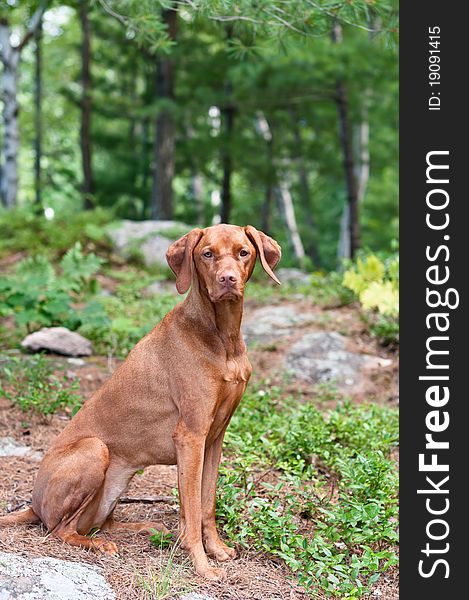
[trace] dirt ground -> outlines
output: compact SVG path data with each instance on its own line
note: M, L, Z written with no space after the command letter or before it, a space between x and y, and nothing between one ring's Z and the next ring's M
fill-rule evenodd
M99 556L87 550L68 546L49 536L42 526L8 528L0 530L0 550L30 557L47 556L93 564L102 568L104 576L115 591L118 600L133 600L153 597L143 587L141 581L162 580L170 551L162 551L151 544L147 534L136 534L120 531L102 535L114 540L119 545L119 557ZM308 594L297 584L287 568L267 555L248 551L238 548L238 559L223 565L227 571L227 579L219 583L205 583L194 576L184 552L178 550L173 558L171 592L168 598L177 597L184 592L193 591L208 594L219 600L297 600L309 598L326 599L322 593ZM322 319L287 339L275 343L275 347L253 349L249 354L254 367L254 381L269 378L274 385L280 377L279 364L287 346L294 342L297 336L311 330L333 330L347 333L350 349L369 354L375 354L392 361L391 366L369 374L366 385L352 391L351 395L355 402L363 401L396 404L398 400L397 382L398 358L395 352L381 348L366 332L353 306L326 310L319 309ZM163 521L176 538L178 513L177 502L168 499L177 485L176 467L156 466L147 468L143 474L135 476L124 496L140 499L159 496L166 500L148 504L141 501L119 504L115 512L116 520L133 521ZM0 398L0 437L10 436L38 452L44 453L69 419L69 415L55 415L47 422L37 417L27 417L4 399ZM0 457L0 512L4 513L29 503L38 463L37 459L26 457ZM101 385L118 363L115 359L111 365L105 357L90 357L82 367L67 366L70 376L77 375L80 380L80 391L86 397ZM370 595L369 599L398 600L398 575L395 567L381 576ZM306 384L290 383L291 390L283 381L285 392L300 392L305 400L312 401L310 388ZM294 308L300 311L304 308L299 301ZM253 308L247 303L248 314ZM66 360L57 358L58 364Z

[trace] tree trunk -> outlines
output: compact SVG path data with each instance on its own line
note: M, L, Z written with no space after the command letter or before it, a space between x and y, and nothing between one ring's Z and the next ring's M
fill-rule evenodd
M357 149L357 153L360 158L356 173L358 204L362 202L364 198L369 179L370 169L368 109L371 92L371 89L366 89L363 96L362 119L358 130ZM342 264L344 259L351 259L351 253L350 232L351 228L350 219L350 208L347 202L344 207L341 219L339 241L337 251L337 261L339 268Z
M221 109L221 118L224 135L224 144L222 157L223 173L221 195L221 223L230 223L232 204L231 183L231 179L233 168L233 164L231 150L231 145L234 122L234 116L235 110L233 106L229 105ZM227 100L230 101L231 89L231 84L227 84Z
M201 225L204 221L203 198L203 186L202 177L200 173L197 169L195 165L192 165L191 170L191 193L193 200L195 204L195 210L197 222Z
M151 203L151 219L170 220L173 216L173 181L175 165L174 153L175 147L175 130L174 119L169 109L163 108L159 112L155 120L155 130L153 176L153 183ZM170 101L174 99L174 63L171 57L165 56L158 59L156 67L156 97L160 100L165 99ZM170 39L175 41L177 29L177 10L164 10L162 15L167 27Z
M144 197L145 211L145 215L148 216L149 211L149 199L151 199L151 193L149 189L150 175L151 177L150 166L152 152L151 123L151 119L147 116L142 117L141 136L141 166L142 188L142 196ZM153 101L154 95L154 74L153 69L144 68L145 88L143 97L145 106L147 106Z
M287 228L294 252L295 256L301 265L304 261L305 255L304 247L299 233L295 214L293 200L287 183L285 180L281 180L277 189L278 191L278 196L284 215Z
M371 89L367 88L363 94L362 117L358 132L358 141L357 139L359 160L357 179L357 193L359 204L364 198L370 175L370 163L369 140L369 122L368 113L371 94Z
M7 18L0 16L0 60L3 65L3 71L0 77L0 95L3 99L3 140L2 149L3 157L0 157L0 201L7 208L11 208L16 205L18 186L18 173L17 162L19 147L19 130L18 119L19 107L17 96L18 71L22 50L34 34L40 23L48 0L41 0L28 25L26 31L17 46L11 46L10 38L11 30Z
M303 148L303 143L297 117L293 113L294 127L294 136L297 153L297 157L300 197L302 201L304 216L305 214L305 222L308 228L310 234L306 248L306 252L313 262L315 268L320 268L320 259L317 242L318 232L314 216L314 211L311 196L308 178L308 174L304 157Z
M81 50L82 71L81 76L82 89L81 110L80 142L82 161L83 179L82 184L83 204L84 210L88 210L94 207L93 196L94 190L92 164L91 137L91 117L92 113L91 82L90 62L91 56L91 39L89 17L89 0L80 0L79 5L79 15L82 35Z
M42 205L41 161L42 153L42 20L35 33L35 119L35 138L34 142L35 162L35 203L38 208Z
M2 175L0 183L0 195L3 206L8 209L16 205L18 185L18 173L17 162L19 147L19 137L18 116L19 108L17 97L18 68L20 57L20 53L16 48L12 48L9 43L10 29L7 23L0 22L0 43L2 50L3 71L1 75L1 89L3 93L3 122Z
M261 230L267 234L270 234L271 224L271 216L272 202L276 177L274 162L274 157L273 134L270 126L262 111L258 111L255 123L255 128L258 134L261 135L266 143L266 176L264 200L261 210Z
M271 227L271 212L273 193L274 190L272 182L268 179L265 189L264 200L261 211L261 227L262 231L268 235L270 235Z
M350 119L348 103L347 88L344 81L338 80L336 83L336 94L335 98L338 110L339 124L339 135L343 158L349 216L349 233L350 239L349 246L349 252L350 258L354 258L356 252L361 245L357 182L355 176L355 163L352 144L351 133ZM335 22L332 32L332 38L335 43L340 43L342 39L342 33L341 26Z

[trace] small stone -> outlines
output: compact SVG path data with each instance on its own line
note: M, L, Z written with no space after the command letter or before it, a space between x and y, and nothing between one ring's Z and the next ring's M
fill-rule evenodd
M67 363L77 367L81 367L86 365L86 361L80 358L69 358L65 361L67 361Z
M23 457L25 456L33 459L38 460L42 458L42 454L38 452L33 451L30 446L26 446L18 442L14 439L10 437L2 437L0 440L0 457L7 457L12 456Z
M90 356L92 353L92 346L90 341L79 334L64 327L53 327L49 328L43 328L25 337L21 343L22 348L35 352L42 350L47 350L54 353L69 356Z

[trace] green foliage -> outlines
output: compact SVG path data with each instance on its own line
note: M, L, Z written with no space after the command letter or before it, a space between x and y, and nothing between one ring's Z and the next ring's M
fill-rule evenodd
M80 242L77 243L64 255L59 265L59 269L55 269L45 256L39 255L24 259L17 264L14 273L0 277L0 313L4 316L13 315L17 325L25 327L29 333L43 326L63 325L73 330L78 328L82 321L82 311L74 307L74 303L83 299L86 293L96 293L97 283L94 277L103 261L92 253L84 256Z
M178 300L176 296L169 294L148 295L143 291L144 287L154 280L147 274L138 271L120 276L125 280L117 286L115 296L99 296L88 308L83 317L80 333L94 342L94 350L99 354L116 355L124 358L137 342L145 335L174 307Z
M259 389L245 397L231 423L226 436L226 451L229 456L230 469L222 467L217 511L222 521L225 532L240 545L264 551L279 557L294 571L300 582L310 590L320 588L331 596L345 598L359 597L368 591L379 575L398 560L391 546L397 543L396 529L398 476L395 464L389 456L398 439L398 411L373 405L354 406L344 402L324 416L310 404L300 405L293 399L279 405L278 390ZM273 481L263 481L270 472L278 473Z
M384 262L374 254L370 254L364 259L358 258L355 265L351 267L344 273L343 284L357 294L364 310L377 309L380 314L395 317L399 315L399 257L391 258Z
M54 373L55 369L51 361L40 354L31 358L27 357L0 356L0 394L17 406L25 413L49 416L58 411L70 409L73 415L80 408L81 402L77 392L79 384L77 379L70 380L66 375L58 376Z
M253 277L246 287L246 297L255 300L261 304L278 301L279 298L288 300L293 296L302 295L307 299L311 300L312 304L323 307L340 307L351 303L354 299L353 293L343 285L341 275L334 271L328 273L314 272L309 275L309 282L298 281L294 281L283 283L280 287L269 283L266 285L266 274L257 267Z
M150 539L151 543L158 548L163 549L169 548L173 542L173 538L171 533L165 533L152 528L151 533Z
M0 257L10 253L23 252L34 255L42 254L55 260L79 241L83 247L92 246L99 246L108 249L108 243L103 226L112 220L112 214L109 210L100 209L79 212L73 211L57 211L57 215L52 220L47 220L42 213L39 214L29 206L13 208L8 211L0 208Z

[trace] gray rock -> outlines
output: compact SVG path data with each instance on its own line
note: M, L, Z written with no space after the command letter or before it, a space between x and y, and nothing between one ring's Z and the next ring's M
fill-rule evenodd
M145 265L150 266L156 264L162 266L167 266L165 254L170 244L176 239L191 230L192 227L176 221L157 221L151 220L141 221L121 220L117 226L114 224L106 229L107 234L115 246L116 252L125 258L128 258L132 251L137 250L142 254Z
M116 596L105 580L98 567L50 558L25 558L17 555L0 552L0 600L97 600L115 600Z
M41 350L47 350L59 354L69 356L88 356L92 354L92 347L91 342L76 332L73 332L64 327L52 327L50 328L43 328L25 337L21 343L22 347L33 352Z
M305 272L299 269L293 268L281 268L276 270L276 274L281 282L282 283L293 283L304 284L306 285L310 283L311 279L311 274Z
M273 307L263 307L255 311L249 319L243 323L242 329L248 346L254 343L267 343L292 334L296 327L300 327L314 322L318 319L315 313L304 313L300 314L290 307L275 306Z
M0 437L0 457L17 456L26 456L33 459L38 460L42 458L42 454L38 452L33 451L30 447L22 444L10 437Z
M338 333L334 332L316 332L307 334L291 347L284 360L284 368L298 379L313 383L334 382L340 385L353 386L359 382L361 375L361 370L386 366L392 362L375 356L354 353L346 350L346 338Z

